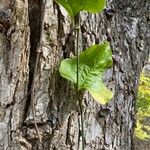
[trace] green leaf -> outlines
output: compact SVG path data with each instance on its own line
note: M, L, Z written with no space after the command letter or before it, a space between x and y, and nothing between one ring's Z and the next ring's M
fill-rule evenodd
M90 92L94 99L98 101L99 103L104 104L109 101L112 97L112 92L107 89L102 80L102 76L106 69L112 65L112 54L111 49L108 42L106 42L100 45L94 45L82 52L79 57L79 90L84 89L88 90ZM59 70L61 76L71 81L76 84L77 82L77 58L75 57L73 58L69 58L62 61Z
M105 6L106 2L106 0L54 0L58 3L64 7L72 18L74 18L80 11L85 10L91 13L96 13L102 11Z

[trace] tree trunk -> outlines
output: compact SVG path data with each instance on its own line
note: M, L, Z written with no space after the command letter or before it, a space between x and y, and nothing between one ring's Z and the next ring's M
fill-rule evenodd
M0 93L0 150L31 150L76 150L81 149L80 122L80 116L76 99L75 90L71 83L60 77L58 70L59 65L61 60L74 54L74 48L73 35L71 31L72 26L65 10L61 7L51 0L47 1L43 16L43 2L36 0L0 0ZM100 105L93 100L87 91L83 94L84 104L84 126L86 150L133 150L133 130L135 123L135 106L139 76L145 60L148 56L150 39L150 12L149 8L150 4L149 0L108 0L106 9L100 14L90 14L83 11L80 16L81 18L80 48L84 49L93 44L107 40L111 42L114 63L112 69L108 70L105 76L106 85L114 91L114 98L105 106ZM34 122L31 93L34 89L35 109L35 120L37 124L39 133L42 139L42 144L39 143L37 133ZM38 63L38 69L34 80L34 74L35 64L39 42L41 45L41 51ZM35 85L33 90L31 86L35 79ZM44 28L41 27L43 22Z

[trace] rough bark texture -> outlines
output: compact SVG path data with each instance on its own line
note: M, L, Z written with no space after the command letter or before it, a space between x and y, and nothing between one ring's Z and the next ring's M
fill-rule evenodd
M68 57L74 54L74 45L71 33L71 24L64 9L59 7L51 0L46 3L46 8L44 18L44 29L42 32L42 50L40 56L35 85L35 95L36 105L35 109L36 115L36 120L42 140L42 145L39 145L34 125L31 104L31 97L26 95L30 90L33 79L33 73L37 47L40 40L40 34L42 17L42 1L34 0L0 0L0 150L32 150L76 150L81 149L80 124L80 114L78 110L77 102L75 96L75 90L71 83L61 78L58 72L59 63L63 58ZM87 92L83 95L84 102L85 138L86 150L132 150L134 146L132 142L135 112L135 106L139 76L145 60L148 56L150 39L150 8L150 4L149 0L107 0L107 9L100 14L89 14L85 12L81 12L81 31L80 35L81 39L80 47L84 49L92 44L99 43L102 41L107 40L111 42L113 52L114 64L112 69L108 70L105 77L106 82L110 88L114 91L114 97L107 106L101 106L94 101Z

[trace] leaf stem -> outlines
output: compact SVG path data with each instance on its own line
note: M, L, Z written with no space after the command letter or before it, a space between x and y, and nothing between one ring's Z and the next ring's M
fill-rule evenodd
M80 14L76 15L75 20L75 24L74 22L76 33L76 48L77 62L77 77L76 75L77 81L76 90L77 94L77 98L79 106L80 113L81 119L80 117L81 123L81 130L82 144L82 150L86 149L83 147L85 147L84 142L84 124L83 111L82 102L82 98L80 98L79 83L79 36L80 26L79 28L80 24L80 19L79 15Z

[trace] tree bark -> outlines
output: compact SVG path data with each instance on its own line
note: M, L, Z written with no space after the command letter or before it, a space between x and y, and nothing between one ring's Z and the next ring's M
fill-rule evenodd
M76 150L81 149L80 122L80 115L77 103L75 89L71 83L60 77L58 70L61 59L74 55L74 37L70 20L63 8L58 6L54 1L50 0L46 2L44 17L42 16L44 2L36 0L0 0L0 93L0 150L56 150ZM149 0L108 0L106 9L101 14L90 14L86 12L82 12L80 16L81 17L80 48L84 49L95 43L99 43L105 40L110 41L113 53L113 67L106 72L104 79L108 87L114 91L114 98L106 105L101 105L95 102L86 91L83 96L84 104L84 126L86 150L133 150L133 134L135 123L135 118L136 110L135 106L137 94L137 90L140 73L146 59L148 58L150 38L150 4ZM42 144L39 143L35 128L32 107L32 101L30 93L33 81L33 75L37 53L36 51L40 41L42 41L40 57L38 64L38 68L35 80L34 95L36 103L34 108L36 117L35 120L37 124L40 135L42 138ZM44 28L41 32L41 22L44 21Z

